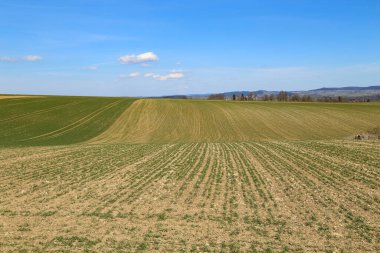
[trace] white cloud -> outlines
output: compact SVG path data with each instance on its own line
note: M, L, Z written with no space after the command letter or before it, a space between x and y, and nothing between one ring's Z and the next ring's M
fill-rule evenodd
M127 76L132 77L136 77L140 76L140 73L138 72L132 72Z
M150 67L151 65L147 63L143 63L141 64L140 65L140 66L145 67Z
M154 78L157 80L161 80L161 81L165 80L174 79L182 79L184 77L184 73L182 71L172 70L169 74L165 75L161 75L157 77Z
M19 58L15 57L1 56L0 57L0 62L23 62L21 61L28 62L32 62L41 61L43 58L41 56L35 55L29 55Z
M41 61L43 58L41 56L35 55L28 55L24 57L23 56L23 60L28 62L32 62Z
M119 59L121 64L133 64L151 62L156 61L159 59L157 55L152 52L147 52L137 55L125 55L120 57Z
M163 81L171 79L180 79L184 78L185 75L184 75L183 71L179 70L171 70L170 73L169 73L165 75L156 74L152 73L147 73L143 76L148 77L150 77L156 80Z

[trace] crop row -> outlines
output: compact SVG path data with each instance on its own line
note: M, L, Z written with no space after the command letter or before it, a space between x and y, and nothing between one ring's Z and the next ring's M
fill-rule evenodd
M0 149L0 216L2 220L0 246L7 250L17 250L22 245L34 250L124 249L128 251L140 250L163 251L246 251L250 250L297 251L380 251L380 214L379 169L380 157L375 155L380 149L379 142L321 141L308 141L280 142L262 142L163 144L105 144L31 148Z

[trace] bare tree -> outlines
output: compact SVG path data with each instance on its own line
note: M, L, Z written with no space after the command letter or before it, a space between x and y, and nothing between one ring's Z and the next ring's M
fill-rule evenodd
M280 101L288 101L288 93L285 91L280 91L278 95L277 96L277 100Z

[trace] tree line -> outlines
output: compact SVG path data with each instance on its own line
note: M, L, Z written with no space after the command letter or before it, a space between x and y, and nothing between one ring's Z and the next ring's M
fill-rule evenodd
M279 101L286 102L284 101L299 102L313 102L314 100L311 96L307 95L304 95L302 96L298 94L289 95L288 92L284 91L280 91L277 95L272 94L268 95L267 94L263 96L262 100L265 101Z
M280 91L277 95L271 94L267 94L261 97L257 96L258 95L254 92L250 92L246 95L243 94L245 93L238 94L234 94L230 97L224 96L226 95L222 93L216 94L212 94L208 96L209 101L210 100L224 100L245 101L253 101L257 100L270 101L283 101L304 102L309 102L313 101L312 97L310 96L301 96L297 94L291 95L290 97L286 91Z
M309 95L291 94L285 91L280 91L277 95L273 94L266 94L260 97L254 92L249 92L246 96L244 93L238 94L234 94L230 97L226 96L222 93L209 95L208 98L210 100L223 100L244 101L253 101L257 100L266 101L294 102L370 102L370 99L360 100L353 100L349 98L340 96L335 96L313 97Z

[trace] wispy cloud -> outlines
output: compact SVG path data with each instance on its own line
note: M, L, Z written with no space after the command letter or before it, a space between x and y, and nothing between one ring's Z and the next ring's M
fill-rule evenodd
M18 59L14 57L2 56L0 56L0 62L16 62Z
M143 63L150 62L158 61L158 56L152 52L148 52L137 55L125 55L120 57L119 59L120 63L125 64L139 64Z
M163 81L173 79L181 79L185 77L183 71L179 70L171 70L170 73L163 75L151 73L147 73L143 76L148 77L150 77L156 80Z
M132 78L135 77L137 77L141 75L139 72L131 72L128 76Z
M24 57L23 56L23 60L28 62L32 62L41 61L43 58L41 56L35 55L28 55Z
M90 65L92 66L86 66L82 68L85 70L94 71L98 70L98 67L94 65Z
M135 78L141 76L141 73L139 72L132 72L128 74L120 74L118 77L117 81L125 80L126 79Z
M41 56L37 55L26 55L28 56L20 57L16 57L0 56L0 62L34 62L41 61L43 58Z

